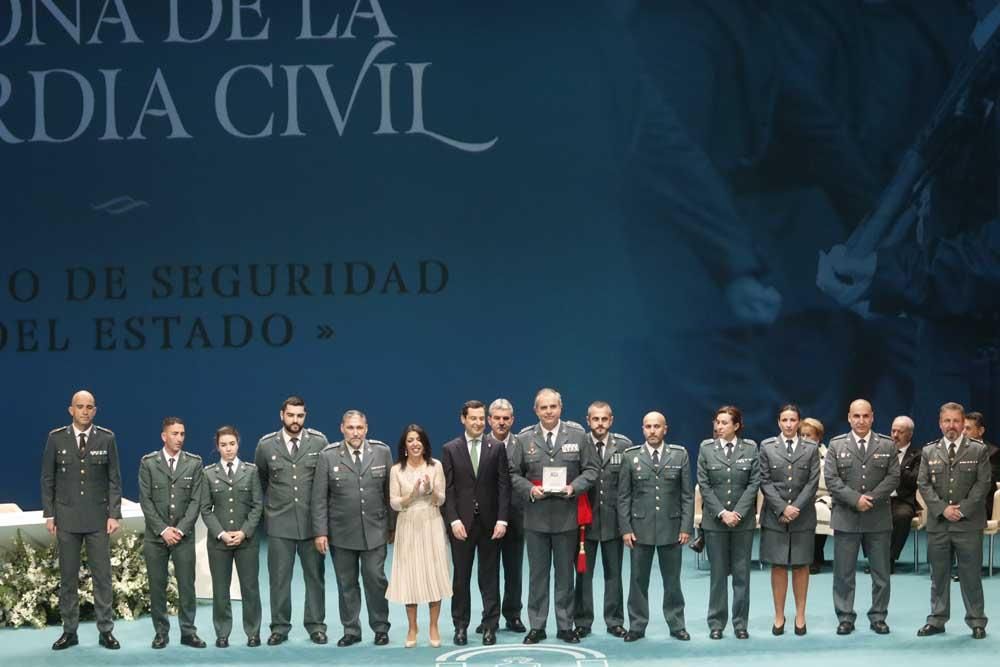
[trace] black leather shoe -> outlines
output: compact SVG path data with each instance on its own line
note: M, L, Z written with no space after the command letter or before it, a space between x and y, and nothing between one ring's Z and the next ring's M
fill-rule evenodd
M575 628L576 636L581 639L586 637L592 633L591 627L580 626Z
M698 537L689 543L689 548L696 553L700 553L704 550L705 543L703 535L699 535Z
M849 635L854 631L855 627L853 623L845 621L838 623L836 631L836 635Z
M248 637L247 644L248 647L258 647L261 645L261 641L260 636L255 634Z
M483 623L481 623L476 627L475 632L478 634L483 634L484 632L485 627Z
M745 629L736 629L735 632L735 637L739 640L744 640L749 638L749 632Z
M721 640L723 637L723 633L721 629L711 629L709 637L713 640Z
M543 640L547 639L547 636L544 630L539 630L533 629L528 632L523 641L524 644L536 644Z
M771 631L773 636L780 636L784 634L785 625L783 623L781 626L773 625Z
M208 645L196 634L192 634L188 635L182 635L180 642L184 645L195 648L204 648Z
M328 638L327 634L323 631L316 631L310 634L310 639L314 644L324 645L328 643Z
M975 639L983 639L986 637L986 633L985 628L981 627L976 627L972 629L972 637Z
M338 640L337 645L339 647L347 647L357 643L361 641L361 637L358 635L348 635L346 634Z
M387 632L376 632L374 638L374 644L380 646L389 644L389 638Z
M567 643L576 644L580 642L580 640L575 631L571 630L561 630L556 633L557 638Z
M454 644L460 646L467 645L468 641L466 628L456 628L454 635Z
M114 636L111 631L99 633L99 645L107 649L116 650L120 649L120 643Z
M926 624L917 631L917 636L922 637L934 635L944 633L945 629L942 627L934 626L930 624Z
M884 635L890 633L890 629L885 621L875 621L870 624L870 629L877 634Z
M218 637L215 642L215 646L218 648L229 648L229 642L228 638L222 637Z
M952 583L953 582L959 582L960 580L959 576L956 574L955 574L951 576Z
M526 632L526 628L520 618L514 618L507 621L506 625L506 629L510 631L521 633Z
M76 633L70 633L64 632L52 645L52 650L63 650L72 646L78 645L79 641Z
M162 649L166 647L169 642L169 638L167 634L156 634L150 646L154 649Z
M638 640L644 638L644 632L641 632L629 630L623 638L624 642L633 642Z
M690 636L686 629L680 629L675 631L670 632L670 636L682 641L690 641Z
M863 569L864 574L871 574L871 570L870 566L866 565Z
M619 638L623 638L627 633L624 627L620 625L616 625L608 628L607 632L612 635Z
M496 642L496 635L494 629L484 629L483 634L482 641L483 645L494 645Z
M797 636L805 636L807 633L807 625L800 626L802 627L796 626L794 628L794 634Z
M274 632L268 637L267 644L270 646L274 646L279 645L283 643L287 640L287 635L275 632Z

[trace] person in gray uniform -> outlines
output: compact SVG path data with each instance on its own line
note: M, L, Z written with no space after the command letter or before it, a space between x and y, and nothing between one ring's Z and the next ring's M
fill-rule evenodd
M760 560L771 564L771 581L775 612L772 635L783 635L785 624L785 605L788 587L788 570L792 569L792 584L795 603L795 634L801 636L807 633L805 613L809 576L809 566L813 559L815 530L817 521L814 501L820 473L818 444L799 437L800 413L798 406L787 404L778 411L778 424L781 432L780 436L766 439L761 443L759 451L760 486L766 500L761 512Z
M259 587L259 540L255 539L255 533L263 512L263 496L256 465L238 459L239 434L235 427L226 425L216 430L215 441L221 460L206 467L202 516L208 532L207 552L212 581L213 597L213 622L216 635L216 647L223 648L229 647L229 636L232 629L232 609L230 594L233 566L237 570L241 593L243 625L249 647L260 647L261 605Z
M960 587L966 610L965 620L975 639L985 639L987 622L981 577L983 530L986 524L984 501L991 482L989 451L985 443L963 436L965 410L960 404L950 402L940 406L939 422L942 438L928 443L921 449L921 461L918 476L918 488L927 507L928 560L931 568L931 612L925 624L916 634L922 637L942 633L950 616L950 601L952 554L957 556Z
M270 634L267 645L278 645L286 641L291 627L291 585L296 555L302 568L305 590L304 625L313 643L327 644L325 617L325 566L323 557L314 548L313 520L310 512L311 490L319 454L329 444L323 432L304 427L307 406L301 397L291 396L284 401L280 409L281 429L263 436L256 446L255 462L265 498L264 513L268 537L267 557L270 599Z
M387 545L393 542L396 516L389 503L389 474L393 461L392 453L384 442L367 438L368 424L364 413L350 409L343 415L341 428L344 440L325 447L319 459L312 488L312 529L316 551L323 555L330 549L337 581L339 609L344 634L337 642L338 647L346 647L361 641L359 568L364 587L369 624L374 633L374 644L388 644L389 618L388 602L385 596L388 583L385 572Z
M863 547L868 559L872 580L872 603L868 613L870 628L877 634L888 634L890 630L886 622L890 591L892 517L890 499L899 482L899 464L893 439L871 431L874 417L872 406L866 399L856 399L850 405L848 415L851 432L834 437L829 442L824 468L825 482L833 500L831 523L834 535L833 601L838 620L837 635L848 635L854 631L856 615L854 608L856 571L859 548Z
M594 617L593 582L598 550L601 554L604 585L603 617L608 633L618 638L625 637L622 574L623 544L618 527L617 508L618 480L624 459L624 451L634 444L626 436L610 431L614 418L611 406L603 401L594 401L587 409L587 420L590 431L586 437L597 453L598 477L589 494L593 518L585 533L586 570L577 574L575 590L575 622L577 635L582 638L590 634Z
M658 412L650 412L643 417L644 444L627 449L619 480L618 519L624 545L630 548L630 583L628 601L629 628L623 641L632 642L644 637L649 620L649 605L648 592L653 556L657 556L663 584L663 612L672 637L684 641L691 640L685 627L683 594L681 590L680 573L682 561L682 546L688 543L693 529L693 495L688 452L683 446L663 443L668 429L666 417Z
M71 425L53 429L48 436L42 458L41 489L43 513L48 531L57 538L60 577L59 604L63 633L52 646L52 650L62 650L78 644L79 600L78 589L82 545L86 543L88 562L93 582L95 611L100 645L111 650L120 649L120 644L113 634L112 583L110 556L110 535L118 530L121 517L121 480L115 433L92 422L97 410L93 394L79 390L72 396L68 411L72 418Z
M750 566L756 518L756 501L760 480L757 446L753 440L741 437L743 423L742 412L736 406L723 406L716 411L713 427L716 438L701 442L697 463L697 478L703 505L701 528L705 538L710 566L710 593L707 617L711 639L721 639L728 619L728 578L732 577L733 596L732 619L735 636L739 639L748 639Z
M151 648L163 650L169 642L169 621L167 610L168 565L172 560L179 594L179 620L182 644L196 648L203 648L207 645L198 635L194 624L196 609L195 578L196 561L195 542L195 525L202 506L204 475L201 457L182 450L186 434L184 423L178 416L163 419L161 437L163 447L144 456L140 462L139 473L140 503L145 521L143 552L149 580L151 615L155 633Z
M533 408L540 422L521 431L509 460L513 496L518 496L525 501L525 536L529 565L529 586L528 613L530 629L524 639L524 644L536 644L546 638L545 628L548 617L550 588L550 569L554 570L554 598L558 638L568 643L578 643L579 639L574 629L574 564L578 541L577 494L587 493L597 478L597 458L593 446L587 441L583 428L578 424L561 420L562 402L560 394L553 389L543 388L536 395Z
M524 633L526 629L520 617L522 606L522 580L525 545L524 530L524 499L512 492L509 506L507 530L501 541L501 558L503 573L503 586L501 606L501 612L506 621L505 628L510 631ZM504 447L509 461L516 439L511 432L514 422L514 410L509 400L505 398L497 398L489 405L488 418L490 429L487 440ZM484 628L481 623L476 629L481 634Z

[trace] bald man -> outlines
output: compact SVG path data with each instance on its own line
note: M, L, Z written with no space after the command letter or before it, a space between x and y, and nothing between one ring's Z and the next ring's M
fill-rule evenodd
M92 422L97 411L95 397L85 390L73 394L68 410L73 423L50 430L43 454L41 477L42 505L48 531L57 538L60 575L59 606L63 624L63 633L52 646L52 650L62 650L78 644L77 630L79 618L78 587L82 545L86 543L88 562L93 580L94 602L100 645L112 650L121 648L113 634L112 593L109 536L118 529L121 518L121 480L115 433Z
M824 477L833 502L830 526L834 532L834 570L833 599L838 620L837 635L848 635L854 631L856 616L854 608L856 570L859 548L863 546L868 558L872 581L872 603L868 613L871 630L878 634L888 634L890 630L886 622L890 591L892 517L890 499L899 482L900 468L896 446L892 439L872 431L874 415L871 404L862 398L851 402L847 417L852 431L831 439L824 463Z
M688 453L683 446L664 443L668 427L665 416L658 412L649 412L643 419L644 444L625 449L619 478L618 497L618 519L624 545L630 549L630 585L627 605L630 627L624 637L625 643L643 639L649 620L649 584L653 555L657 556L663 584L663 612L672 637L685 641L691 638L685 627L683 595L681 591L680 573L682 560L682 546L688 542L693 529L693 497Z

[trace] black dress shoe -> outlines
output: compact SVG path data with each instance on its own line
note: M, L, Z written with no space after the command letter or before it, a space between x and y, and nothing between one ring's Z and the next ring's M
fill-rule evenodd
M746 629L736 629L735 632L735 637L740 640L749 639L749 634Z
M682 641L690 641L690 636L686 629L680 629L678 630L670 632L670 636Z
M283 642L287 641L287 635L275 632L274 632L268 637L267 644L270 646L274 646L282 644Z
M99 633L99 645L108 649L115 650L120 649L120 643L114 636L111 631Z
M871 570L870 566L866 565L863 569L864 574L871 574Z
M617 625L608 628L607 631L610 634L616 637L620 638L624 637L627 633L626 629L622 625Z
M580 642L579 638L574 630L559 630L556 635L558 639L571 644L576 644Z
M951 577L952 582L959 582L960 580L959 576L957 574L953 574Z
M380 646L389 644L389 637L387 632L376 632L374 638L374 644Z
M466 628L456 628L454 635L454 641L455 645L462 646L467 645L468 641Z
M814 562L809 565L809 571L811 575L819 574L821 570L821 564Z
M248 647L258 647L261 645L261 641L260 636L255 634L248 637L247 644Z
M785 624L780 625L782 626L773 625L771 631L773 636L780 636L784 634Z
M506 629L515 632L523 633L526 632L526 628L520 618L516 618L511 619L506 622Z
M169 642L169 636L166 634L156 634L150 646L154 649L162 649L166 647Z
M484 632L485 627L483 623L481 623L476 627L475 632L478 634L483 634Z
M934 626L930 624L926 624L917 631L917 636L922 637L934 635L944 633L945 629L942 627Z
M195 648L205 648L207 645L205 641L200 638L197 634L192 634L188 635L182 635L180 642L184 645Z
M324 645L328 643L328 637L325 631L316 631L311 633L310 634L310 639L314 644Z
M703 550L705 545L704 536L700 534L698 537L689 543L689 548L696 553L701 553Z
M885 621L875 621L870 624L870 629L877 634L884 635L890 633L890 629Z
M843 621L838 624L836 631L836 635L849 635L854 631L855 627L853 623L847 621Z
M805 636L807 633L807 625L800 626L802 627L796 626L794 628L794 634L797 636Z
M52 645L52 650L63 650L72 646L78 645L79 641L76 633L70 633L64 632Z
M484 645L494 645L496 642L496 635L494 629L485 629L482 634L483 636L482 641Z
M531 629L524 638L523 643L526 644L536 644L543 640L547 639L547 636L544 630Z
M623 639L626 642L633 642L638 640L644 638L644 632L635 631L629 630L626 634Z
M986 637L986 633L985 628L981 627L976 627L972 629L972 637L975 639L983 639Z
M346 634L338 640L337 645L339 647L347 647L357 643L361 641L361 637L358 635L348 635Z
M591 627L580 626L575 628L576 636L581 639L586 637L592 633Z
M229 648L229 642L228 638L222 637L218 637L215 642L215 646L218 648Z
M709 637L713 640L721 640L723 637L723 633L721 629L711 629Z

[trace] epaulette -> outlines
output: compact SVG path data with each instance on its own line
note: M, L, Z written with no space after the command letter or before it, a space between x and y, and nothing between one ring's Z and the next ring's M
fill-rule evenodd
M983 440L981 439L969 437L967 439L972 442L980 444L985 444Z
M159 450L148 453L142 457L142 460L146 460L149 459L154 458L160 455L160 450Z
M685 447L680 445L674 444L668 444L667 447L671 449L682 451L686 452L687 451Z
M275 431L264 435L260 437L259 443L264 441L270 438L278 436L280 433L280 429L279 431Z
M202 460L202 456L186 451L182 451L182 454L188 457L193 458L199 461Z
M208 465L205 468L206 471L216 468L220 468L221 470L221 462L217 462Z
M563 420L563 424L564 424L572 428L575 428L584 431L584 427L579 423L574 421L568 420Z
M756 442L752 439L748 438L741 438L742 441L756 447L758 446Z
M115 434L109 429L99 425L95 425L94 427L95 429L106 433L113 436Z
M880 433L876 432L875 434L878 438L882 439L891 440L891 437L887 435Z
M327 450L339 447L342 445L342 444L343 443L340 441L333 443L328 443L328 445L321 451L327 451Z
M936 439L925 443L924 447L932 446L938 444L940 441L940 439Z
M71 427L65 426L61 426L53 429L49 431L49 435L54 434L60 431L66 430L70 428Z
M376 445L388 448L389 447L385 442L378 440L373 439L369 439L368 441L370 445L371 444Z
M632 451L640 449L642 446L641 444L639 445L634 445L624 450L626 452Z
M326 438L325 434L318 430L311 428L306 428L305 430L310 434L322 437L325 439Z
M835 441L841 440L845 440L848 438L848 434L841 434L830 439L831 444Z
M716 440L714 438L710 438L702 441L699 445L699 447L704 447L707 445L713 444Z
M518 433L518 435L520 435L529 432L533 430L535 425L530 425L521 429Z
M767 438L760 443L760 446L768 445L774 443L778 441L777 437L772 436L772 437Z
M801 441L805 443L808 443L813 444L818 446L820 444L815 441L811 439L803 437L800 436Z
M630 438L622 434L612 432L611 434L614 439L625 442L627 447L631 446L633 443Z
M249 467L256 468L256 464L252 462L242 461L241 460L241 464Z

